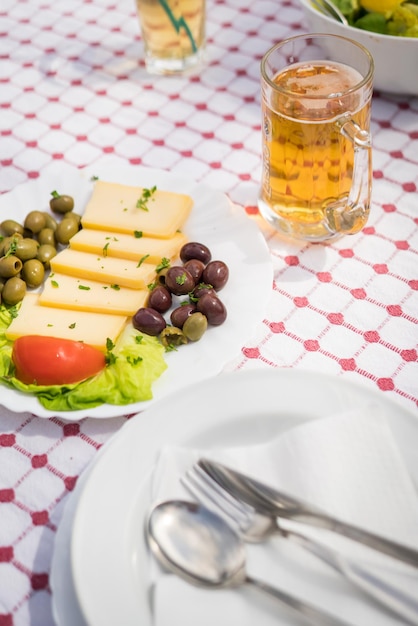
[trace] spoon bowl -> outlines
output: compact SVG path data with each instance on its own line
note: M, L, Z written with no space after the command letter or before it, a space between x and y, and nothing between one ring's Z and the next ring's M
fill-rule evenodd
M147 536L152 551L162 565L193 584L218 588L241 583L245 578L245 551L243 543L235 532L221 518L204 507L185 501L166 501L156 506L152 511L147 524Z
M153 554L164 568L178 575L190 583L214 589L233 587L244 584L251 584L263 591L274 596L287 609L310 624L325 626L350 626L343 621L308 603L269 584L249 576L246 571L246 558L244 542L223 518L196 503L178 500L163 502L153 507L146 522L146 537Z

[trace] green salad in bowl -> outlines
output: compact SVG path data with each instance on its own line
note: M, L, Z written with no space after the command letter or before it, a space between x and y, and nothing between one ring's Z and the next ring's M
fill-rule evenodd
M337 36L334 40L329 42L329 48L339 49L338 37L343 37L356 41L368 49L374 60L375 69L373 85L375 90L397 94L418 96L418 0L336 0L330 0L347 18L346 24L320 11L314 4L313 0L298 0L306 19L305 25L308 32L333 34Z
M340 10L347 19L350 25L360 29L386 35L409 37L418 37L418 0L333 0L333 2Z

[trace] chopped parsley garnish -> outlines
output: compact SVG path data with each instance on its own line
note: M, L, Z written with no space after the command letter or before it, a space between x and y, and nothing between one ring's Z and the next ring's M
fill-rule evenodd
M164 257L163 257L160 262L156 267L155 270L157 274L161 272L162 270L170 267L170 261L168 258Z
M115 363L117 359L113 352L107 352L105 356L105 360L107 365L111 365Z
M116 362L117 357L116 356L113 352L115 345L111 339L107 337L106 342L106 349L105 360L107 365L110 365Z
M128 363L134 366L141 362L144 359L140 356L133 357L130 355L128 355L126 359Z
M83 290L89 290L92 289L88 286L83 285L79 285L78 288L78 289Z
M151 255L147 254L143 256L139 261L137 265L137 267L139 267L145 262L147 258Z
M8 310L10 315L13 319L17 317L18 313L18 311L20 307L16 305L11 305Z
M138 200L135 207L143 210L148 211L149 209L147 205L149 201L152 197L156 191L156 186L154 186L150 188L144 188L141 196Z
M111 284L110 287L115 290L118 291L120 290L120 286L117 284Z
M107 256L107 251L110 244L110 242L108 242L104 245L103 250L103 256Z
M59 283L55 280L51 280L51 285L53 288L57 288L59 287Z
M183 285L185 283L186 279L186 274L184 273L176 277L175 282L179 285Z
M135 230L134 233L134 237L137 238L142 238L143 236L143 231L139 231Z
M9 245L9 247L7 251L4 255L5 258L11 256L9 255L14 255L17 249L18 240L19 238L14 236L13 237Z
M76 323L75 322L69 325L70 330L71 329L74 329L76 327Z

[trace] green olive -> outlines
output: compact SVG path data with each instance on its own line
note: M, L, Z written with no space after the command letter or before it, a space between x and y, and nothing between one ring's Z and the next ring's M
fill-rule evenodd
M37 241L33 239L29 238L23 238L17 241L15 251L15 255L24 262L30 259L34 259L37 255L39 245Z
M11 278L5 283L1 294L2 298L2 301L9 305L14 305L20 302L24 297L26 293L26 283L19 277L16 276Z
M163 267L158 273L158 275L157 280L159 284L164 285L165 285L165 278L168 271L169 267Z
M39 233L37 239L40 245L44 244L55 245L55 238L54 229L48 227L44 227Z
M185 321L182 329L185 336L191 341L198 341L207 330L208 322L206 316L199 312L191 314Z
M24 227L16 221L11 219L8 219L3 221L0 225L0 229L3 234L7 236L11 236L15 233L20 233L18 234L23 235Z
M26 217L24 223L24 227L31 232L35 234L39 233L44 227L45 229L46 220L45 216L43 212L34 210L29 212Z
M45 269L49 269L50 265L50 260L58 253L55 247L48 244L43 244L38 248L37 258L44 266Z
M45 271L44 266L40 260L34 259L30 259L23 264L21 275L22 279L24 280L28 287L34 288L40 286L44 279L45 275Z
M75 221L79 227L81 223L81 215L78 214L72 211L66 214L65 215L63 219L68 220L66 219L71 219Z
M167 326L159 333L159 338L163 346L167 348L172 348L187 343L187 339L182 330L174 326Z
M20 272L22 268L22 262L19 258L14 255L10 255L8 256L4 256L0 258L0 276L3 277L8 278L16 276Z
M74 201L72 197L68 195L61 195L54 191L52 194L53 196L50 201L50 207L52 211L56 213L63 214L67 213L73 210L74 206Z
M74 219L70 218L71 219L64 218L57 226L55 233L55 237L58 243L66 245L68 244L72 236L78 232L79 228L78 223Z
M49 228L55 231L57 224L57 222L53 216L49 213L48 212L44 212L45 220L46 220L45 225L46 228Z

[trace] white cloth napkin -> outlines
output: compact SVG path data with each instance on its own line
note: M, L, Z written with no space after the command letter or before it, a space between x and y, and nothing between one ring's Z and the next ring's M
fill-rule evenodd
M162 450L153 476L152 493L154 502L172 498L192 499L178 480L201 455L218 460L318 506L336 517L418 548L418 497L382 409L376 406L368 406L361 409L305 423L287 431L274 440L265 444L207 451L168 447ZM316 558L286 539L277 536L262 544L247 546L247 569L249 573L320 606L358 626L403 624L402 620L385 612L373 601ZM194 587L174 576L163 572L152 561L155 626L166 626L181 622L182 626L224 624L246 626L258 622L266 626L273 624L298 624L297 620L279 608L277 603L247 586L239 589L214 591ZM285 522L289 526L336 547L349 556L374 565L402 583L411 593L418 588L418 577L413 570L323 530L313 529L307 525Z

